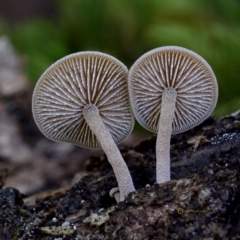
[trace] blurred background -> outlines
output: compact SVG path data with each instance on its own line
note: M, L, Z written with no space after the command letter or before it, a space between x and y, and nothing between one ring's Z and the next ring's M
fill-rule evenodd
M167 1L163 0L72 0L65 1L61 0L9 0L0 2L0 35L5 35L9 37L11 42L17 51L25 59L25 71L31 84L34 85L45 69L54 62L65 55L79 51L90 50L101 51L112 55L122 61L129 67L144 53L156 47L171 45L183 46L196 52L206 59L212 67L218 79L220 95L215 114L219 116L233 112L240 108L240 82L239 78L240 60L240 0L171 0Z

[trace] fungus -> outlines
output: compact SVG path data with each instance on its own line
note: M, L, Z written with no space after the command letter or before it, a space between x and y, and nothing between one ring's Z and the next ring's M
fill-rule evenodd
M131 106L135 117L142 126L153 132L157 132L156 153L157 162L156 165L156 175L157 183L162 183L170 180L170 141L171 135L189 130L204 121L212 112L216 105L218 96L218 86L216 78L209 64L199 55L182 47L168 46L158 48L150 51L143 55L134 63L129 72L129 90Z
M114 197L117 202L119 202L120 198L120 194L119 189L118 187L115 187L111 189L109 193L110 197Z
M82 52L69 55L59 60L48 68L39 79L35 87L33 95L32 106L33 115L36 123L43 134L48 138L55 141L73 143L80 146L88 148L102 148L105 152L115 174L120 191L120 201L123 201L126 195L135 190L128 168L122 157L120 152L116 145L127 137L131 132L134 125L134 118L131 109L127 89L127 76L128 70L122 63L112 56L98 52Z

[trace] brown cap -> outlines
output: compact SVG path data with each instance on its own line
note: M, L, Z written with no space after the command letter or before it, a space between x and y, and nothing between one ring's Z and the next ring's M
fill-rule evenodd
M129 92L132 109L136 118L141 125L150 131L157 132L161 110L162 94L163 90L167 89L171 89L176 92L177 96L172 128L172 133L179 133L190 129L204 121L212 112L217 102L218 94L218 86L216 78L209 64L199 55L182 47L168 46L157 48L148 52L142 56L134 63L129 72Z
M119 60L109 55L98 52L79 52L62 58L47 69L40 78L34 90L32 104L32 110L35 121L39 128L45 136L54 141L69 142L88 148L102 148L96 137L90 129L83 116L83 110L86 105L92 104L97 107L102 120L110 132L116 144L124 140L132 131L134 124L134 120L130 106L127 88L127 77L128 69Z

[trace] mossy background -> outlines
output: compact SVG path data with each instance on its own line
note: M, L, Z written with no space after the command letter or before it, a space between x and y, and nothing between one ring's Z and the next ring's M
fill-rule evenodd
M169 45L183 46L196 52L208 61L216 75L219 83L219 100L215 112L218 117L240 109L240 4L240 0L168 0L66 0L50 1L53 7L50 15L44 17L37 15L10 25L0 14L0 35L7 35L17 50L26 60L26 72L32 84L36 82L45 69L54 62L65 55L79 51L94 50L103 52L113 55L130 68L136 59L146 52L157 47Z

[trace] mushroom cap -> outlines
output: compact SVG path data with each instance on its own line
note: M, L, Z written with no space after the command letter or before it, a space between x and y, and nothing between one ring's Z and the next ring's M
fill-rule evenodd
M88 148L102 148L96 137L91 131L83 115L83 110L86 105L93 104L97 107L102 120L110 132L116 144L124 140L132 131L134 124L134 118L131 110L127 88L127 77L128 69L117 59L109 55L98 52L86 51L88 52L81 52L69 55L59 60L48 68L42 75L38 81L33 92L32 107L33 116L37 125L43 134L48 138L55 141L64 142L68 142Z
M153 132L157 132L160 118L162 93L164 89L168 89L172 88L176 90L177 94L175 110L172 127L172 133L174 134L186 131L201 123L210 115L216 106L218 95L218 86L216 78L209 64L200 56L192 51L181 47L171 46L167 46L154 49L141 56L133 65L129 72L128 84L131 106L136 119L143 127Z
M115 187L111 189L109 193L110 197L114 197L114 194L121 192L119 191L119 187Z

